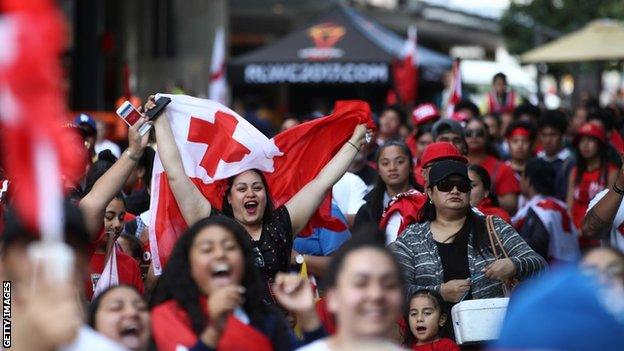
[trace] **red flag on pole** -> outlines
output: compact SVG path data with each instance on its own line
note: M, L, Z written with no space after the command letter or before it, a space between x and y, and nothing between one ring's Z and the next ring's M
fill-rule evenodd
M395 91L401 103L405 105L413 105L418 95L418 74L417 63L418 59L417 50L417 30L415 26L410 26L408 29L408 36L402 50L400 58L393 64L393 76L395 84Z
M2 141L5 170L11 182L14 204L18 213L26 226L48 238L61 239L63 218L62 204L63 196L63 180L74 179L84 170L84 156L83 149L62 125L66 115L62 87L63 81L59 57L65 45L64 35L65 30L60 13L49 0L20 0L2 2L3 17L0 23L0 114L2 126Z

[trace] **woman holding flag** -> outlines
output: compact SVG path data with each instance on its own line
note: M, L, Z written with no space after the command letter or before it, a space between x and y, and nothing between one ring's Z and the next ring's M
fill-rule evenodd
M265 175L251 164L249 169L227 179L227 185L223 195L222 212L239 222L249 234L252 245L255 263L267 281L272 281L278 271L287 271L289 266L293 237L303 229L321 204L326 194L347 170L363 143L366 131L366 124L358 124L350 138L312 180L303 186L281 206L274 209ZM159 118L155 123L159 157L166 172L168 182L184 220L189 226L206 217L210 216L216 204L206 198L185 172L180 152L177 147L170 123L167 118ZM155 107L153 95L145 106L149 110ZM336 140L319 140L314 143L332 142ZM210 150L204 157L209 157L215 151ZM310 155L314 158L323 157L327 155ZM281 179L274 179L274 184ZM305 124L293 129L307 126ZM326 152L332 152L330 147ZM311 156L305 153L304 157Z

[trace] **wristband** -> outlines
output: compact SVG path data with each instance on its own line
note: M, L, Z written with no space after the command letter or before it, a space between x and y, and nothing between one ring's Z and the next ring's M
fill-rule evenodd
M617 193L619 195L623 195L624 197L624 189L618 188L616 184L614 183L612 187L613 191Z
M130 159L136 162L139 162L140 161L140 157L137 157L132 154L128 149L125 153L127 154Z
M349 141L346 142L348 143L352 146L359 152L360 150L361 149L356 146L356 145Z

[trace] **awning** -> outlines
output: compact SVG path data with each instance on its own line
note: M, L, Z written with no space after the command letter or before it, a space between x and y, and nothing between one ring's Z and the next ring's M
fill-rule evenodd
M387 85L392 82L391 63L399 56L405 39L347 7L337 6L319 16L307 25L294 31L280 39L256 50L233 59L228 68L229 81L233 84L276 84L280 83L299 84L378 84ZM418 65L421 71L421 79L428 81L441 81L443 73L451 67L452 60L447 56L419 45L418 50Z
M550 62L578 62L591 61L614 60L624 59L624 27L620 22L602 19L591 22L582 29L566 35L546 44L531 50L525 53L521 56L522 62L527 63Z

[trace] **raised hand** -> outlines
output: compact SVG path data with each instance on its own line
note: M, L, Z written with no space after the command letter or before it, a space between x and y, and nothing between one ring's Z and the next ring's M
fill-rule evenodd
M312 331L320 327L320 321L315 311L315 304L311 286L307 280L297 274L278 273L275 279L272 291L276 299L280 305L289 311L295 314L296 319L304 331Z

